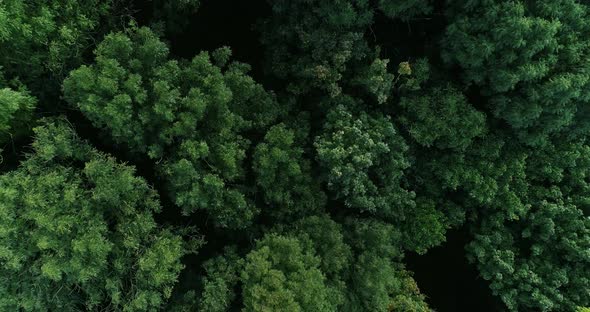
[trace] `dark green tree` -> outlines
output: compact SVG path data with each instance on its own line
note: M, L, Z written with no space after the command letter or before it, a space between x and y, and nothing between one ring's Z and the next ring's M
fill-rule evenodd
M387 16L391 18L399 18L403 20L408 20L416 16L421 15L425 15L431 13L433 8L432 7L429 0L379 0L378 5L379 9Z
M315 89L319 89L333 96L339 95L342 90L341 83L344 74L350 63L365 58L370 51L363 37L364 30L372 23L373 13L367 0L335 0L323 1L317 0L303 1L281 0L271 2L273 12L272 16L262 25L263 31L262 41L267 48L267 55L270 72L280 78L285 80L288 85L287 89L291 92L298 95L305 94Z
M351 218L340 224L323 215L304 218L290 227L288 232L309 248L315 251L315 255L320 259L320 269L326 277L326 284L332 286L334 298L338 298L340 311L430 311L411 276L404 268L400 262L403 256L400 232L393 226L379 221L357 218Z
M236 286L240 279L240 273L243 269L244 264L244 260L240 258L235 249L236 248L227 248L223 255L215 257L207 261L204 265L205 272L202 283L203 289L198 304L199 311L216 312L220 312L227 311L237 296L236 291Z
M464 95L452 87L448 86L443 88L437 87L429 88L401 98L399 105L402 111L399 121L415 142L424 147L435 147L441 149L451 149L464 150L472 143L473 139L482 135L486 131L485 114L476 110L467 101Z
M323 94L333 97L346 93L357 93L361 90L382 104L390 97L394 83L394 74L388 71L387 67L390 60L383 55L379 46L370 46L377 41L372 26L377 16L384 15L389 18L407 21L418 15L429 14L432 10L428 0L409 0L403 1L381 0L376 1L364 0L330 0L326 1L314 0L301 1L291 0L270 1L273 14L261 24L262 33L261 40L266 48L267 66L268 72L284 81L287 91L297 96Z
M465 253L507 311L572 311L590 304L590 149L587 138L590 133L590 31L587 0L479 0L438 2L427 0L280 0L252 3L253 12L240 12L240 20L257 19L263 49L231 27L210 29L212 35L187 44L177 41L203 1L58 0L0 1L0 148L12 149L0 179L0 310L12 311L290 311L431 311L404 263L406 251L422 254L445 241L447 230L463 226L469 235ZM189 224L197 224L209 242L201 254L193 255L203 242ZM234 61L227 43L256 67ZM113 155L104 154L79 137L77 133ZM222 48L198 53L214 44ZM29 149L31 129L38 123ZM69 117L55 119L58 110ZM196 55L189 60L174 55ZM116 157L138 166L122 164ZM50 116L39 123L37 116Z
M467 84L479 87L481 94L487 98L486 105L494 116L507 122L522 142L537 146L546 144L550 135L560 132L568 132L570 128L588 129L587 118L576 118L590 98L588 86L590 82L589 42L585 40L590 32L590 24L582 21L588 20L588 7L576 0L542 1L521 1L485 0L485 1L452 2L447 13L450 22L443 43L442 57L445 61L462 69L462 78Z
M526 215L515 220L509 219L500 212L489 214L477 227L474 240L468 247L472 261L476 261L483 277L491 281L491 288L506 304L511 311L526 309L545 311L564 311L573 310L580 304L588 304L590 297L587 291L590 284L588 277L590 273L590 258L587 251L590 250L590 221L576 206L560 198L551 200L545 199L532 203ZM549 189L542 192L554 192L550 196L561 196L558 189Z
M318 161L322 169L322 174L334 199L341 200L347 208L357 212L368 213L392 224L396 224L403 229L404 247L423 253L428 248L444 241L444 234L447 227L444 214L438 211L436 206L432 201L422 200L415 202L415 193L406 189L404 171L410 167L409 148L404 139L397 131L391 119L380 114L371 115L362 111L357 113L359 105L351 98L341 98L342 103L334 107L328 114L322 134L316 138L315 144Z
M223 311L243 305L245 311L277 310L296 311L334 310L339 311L430 311L411 276L400 262L403 255L400 242L400 233L393 226L373 220L350 219L343 225L334 221L326 214L304 218L289 225L279 225L269 232L243 257L239 257L233 248L228 249L220 256L214 258L206 263L201 298L199 308L205 311ZM243 302L236 301L238 288L242 290Z
M474 225L475 240L469 245L470 258L477 262L483 277L491 281L491 288L507 305L510 310L531 309L544 311L561 310L573 310L579 305L587 305L590 299L590 294L586 291L589 287L590 258L587 252L590 248L590 229L587 188L588 166L590 159L590 148L583 142L562 141L543 149L532 150L526 159L524 188L511 185L512 201L494 200L488 209L482 211L479 222Z

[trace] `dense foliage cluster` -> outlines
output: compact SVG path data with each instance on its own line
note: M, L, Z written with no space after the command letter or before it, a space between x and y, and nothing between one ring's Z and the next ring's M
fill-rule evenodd
M0 80L0 149L10 141L13 141L28 134L29 130L28 124L32 123L33 115L33 111L36 105L36 99L29 94L25 89L21 88L15 89L8 86Z
M5 278L0 285L0 308L5 311L73 310L85 307L91 309L104 306L129 311L144 311L160 307L171 294L171 290L182 267L179 259L190 250L178 232L162 227L155 222L154 214L161 210L157 195L142 178L137 177L132 167L118 163L111 157L97 151L78 139L73 129L61 121L35 128L34 152L28 156L18 169L0 176L0 216L1 274Z
M509 1L476 1L464 4L457 2L449 8L451 19L443 41L443 57L446 62L455 64L463 69L462 78L466 83L478 85L481 93L489 97L487 105L495 117L506 121L525 144L538 145L546 143L550 135L557 132L575 132L586 130L588 121L584 118L585 104L589 100L588 86L590 82L588 73L590 46L586 38L590 31L590 24L583 22L588 16L588 7L576 0L515 2Z
M115 5L115 0L80 0L34 1L8 0L0 2L0 63L7 79L19 79L38 95L46 95L46 93L58 94L61 81L70 70L82 63L84 54L93 41L92 35L100 31L100 22L107 23L108 17L112 19L114 26L115 10L111 10Z
M241 132L256 126L263 127L274 119L273 114L277 111L273 97L246 75L247 66L238 63L226 64L230 52L226 49L217 50L213 54L215 65L207 52L202 52L189 61L170 60L167 46L148 28L139 28L123 33L110 33L96 49L96 63L89 66L84 65L71 73L64 83L64 95L67 101L78 108L98 127L107 129L115 142L126 144L132 152L145 154L159 163L157 168L165 179L172 197L186 215L197 209L207 210L217 225L228 228L243 228L251 222L258 209L245 195L249 185L243 185L246 150L251 143Z
M590 300L590 3L578 0L474 0L470 1L388 0L298 0L252 1L255 17L250 25L234 25L229 20L216 48L195 37L193 46L178 42L179 34L191 34L192 21L211 13L211 0L147 1L115 0L0 0L0 152L9 164L0 168L0 311L6 311L372 311L429 312L439 308L421 289L406 255L422 255L446 241L450 230L465 234L465 256L497 302L494 311L584 311ZM231 37L233 27L250 27L259 39L245 51L232 51L232 43L243 48L243 38Z

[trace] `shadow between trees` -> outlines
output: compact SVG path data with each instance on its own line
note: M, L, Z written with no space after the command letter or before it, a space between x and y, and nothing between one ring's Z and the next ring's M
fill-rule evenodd
M480 312L500 312L506 310L498 297L492 295L488 282L480 277L475 265L470 264L466 258L464 246L469 242L470 236L467 227L463 226L462 228L449 231L446 236L446 242L439 246L432 248L424 255L406 252L405 262L408 269L414 272L414 277L422 293L426 295L430 307L438 312L457 312L461 311Z

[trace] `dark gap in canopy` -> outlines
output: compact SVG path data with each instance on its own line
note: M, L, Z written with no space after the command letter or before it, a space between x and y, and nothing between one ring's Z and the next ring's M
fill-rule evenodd
M190 59L201 51L212 51L225 45L232 49L232 60L248 63L252 66L251 74L255 80L261 81L263 77L263 70L264 51L259 39L259 32L254 28L257 22L271 13L270 7L265 0L246 1L224 0L206 0L201 2L198 11L190 19L189 23L181 32L167 36L170 42L172 53L179 57Z
M469 242L470 236L466 226L459 229L448 231L446 238L446 242L438 247L432 248L424 255L407 252L405 261L408 269L414 272L414 277L422 293L426 295L426 300L432 309L438 312L453 312L466 311L491 312L504 311L505 309L499 298L492 295L488 282L479 276L475 265L470 264L466 258L464 246Z

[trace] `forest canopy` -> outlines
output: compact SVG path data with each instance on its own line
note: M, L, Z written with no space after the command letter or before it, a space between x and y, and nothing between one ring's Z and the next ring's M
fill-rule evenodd
M221 0L29 0L0 0L0 311L285 311L292 312L345 311L419 312L442 311L586 311L590 305L590 3L579 0L488 0L454 1L408 0L260 0L244 2ZM441 302L442 291L458 285L453 281L424 279L433 270L449 270L452 264L437 258L426 267L415 264L456 244L461 270L453 278L481 288L479 298L460 293Z

